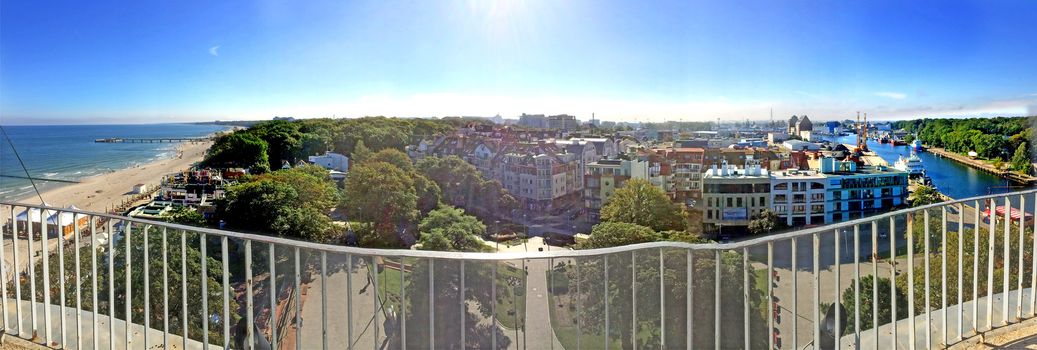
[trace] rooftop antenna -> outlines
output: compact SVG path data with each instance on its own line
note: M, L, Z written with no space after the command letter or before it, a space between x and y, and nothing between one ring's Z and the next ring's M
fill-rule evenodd
M46 205L46 204L32 177L29 173L22 159L16 149L8 134L6 133L6 129L0 126L0 130L11 147L19 163L26 175L26 177L30 182L33 188L40 200L42 205Z

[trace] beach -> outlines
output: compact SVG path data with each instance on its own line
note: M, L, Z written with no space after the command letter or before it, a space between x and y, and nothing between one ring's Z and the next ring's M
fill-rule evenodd
M98 212L103 212L114 205L120 204L123 200L132 196L133 186L137 184L146 184L149 190L158 186L164 175L186 170L196 163L201 161L212 142L184 142L179 145L177 154L170 158L160 159L137 166L119 170L86 178L80 182L47 190L41 193L44 201L51 206L66 207L73 205L83 210ZM18 203L39 204L40 200L36 193L32 195L18 199Z

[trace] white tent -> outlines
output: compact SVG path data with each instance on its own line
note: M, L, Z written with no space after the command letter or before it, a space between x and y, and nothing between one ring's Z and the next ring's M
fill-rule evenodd
M63 225L68 225L73 223L76 216L76 214L69 212L61 212L59 213L52 210L46 210L47 218L47 225L58 225L59 223ZM31 223L40 223L41 209L35 208L31 208L17 215L16 220L20 222L25 222L27 217ZM78 208L71 204L67 209L74 210L78 210Z

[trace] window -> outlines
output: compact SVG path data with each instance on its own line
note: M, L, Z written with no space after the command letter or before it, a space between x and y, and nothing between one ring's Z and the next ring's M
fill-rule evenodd
M775 190L787 190L788 188L788 183L778 183L780 184L776 184L773 188Z
M727 198L727 206L725 207L733 207L733 198L729 198L731 197Z

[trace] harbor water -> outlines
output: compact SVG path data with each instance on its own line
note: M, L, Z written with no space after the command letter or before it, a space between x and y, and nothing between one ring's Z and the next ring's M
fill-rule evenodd
M952 198L959 199L983 195L1010 192L1024 189L1025 188L1001 178L963 164L924 151L917 154L922 161L927 174L939 191ZM869 140L867 144L869 149L885 160L892 166L900 156L908 157L912 151L909 146L895 146L891 144L882 144L874 140ZM856 135L839 137L828 137L824 139L846 144L856 144Z

